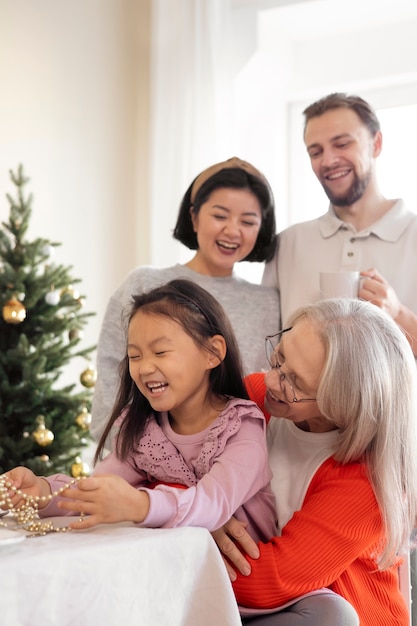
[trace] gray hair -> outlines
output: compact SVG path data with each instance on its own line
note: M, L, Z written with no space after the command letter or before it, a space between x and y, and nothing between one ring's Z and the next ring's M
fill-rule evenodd
M386 541L381 547L378 562L381 569L392 564L395 555L408 548L410 538L416 526L417 512L417 367L411 348L403 332L392 319L375 305L356 299L339 298L321 301L298 310L291 321L292 326L305 317L310 321L325 347L325 361L317 393L318 406L322 415L339 428L342 433L333 457L342 464L362 460L366 462L369 477L377 499L385 526Z

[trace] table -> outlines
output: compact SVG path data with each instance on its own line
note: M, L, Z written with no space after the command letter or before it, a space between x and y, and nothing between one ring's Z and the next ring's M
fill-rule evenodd
M1 582L0 587L0 623L10 626L128 626L237 626L241 624L231 585L217 547L208 531L200 528L156 529L140 529L131 524L100 525L90 530L48 534L41 537L29 538L6 549L0 549ZM57 525L69 522L68 518L52 518Z

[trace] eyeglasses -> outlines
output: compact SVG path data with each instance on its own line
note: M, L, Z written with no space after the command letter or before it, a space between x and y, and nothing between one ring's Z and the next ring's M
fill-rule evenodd
M316 401L316 398L297 398L294 388L286 374L282 370L282 364L279 363L277 353L277 349L280 340L283 333L290 331L293 327L289 327L275 334L266 336L265 339L265 350L268 361L272 369L276 369L279 375L280 384L286 400L290 403L312 402Z

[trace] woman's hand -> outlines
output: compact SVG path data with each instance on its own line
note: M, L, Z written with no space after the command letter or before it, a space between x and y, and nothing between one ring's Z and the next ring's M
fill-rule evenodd
M21 494L22 493L37 498L47 497L51 494L51 490L49 484L44 478L36 476L32 471L25 467L17 467L3 474L7 481L11 483L14 489L9 491L9 497L14 508L18 508L24 504L25 500ZM49 502L46 500L38 500L38 508L41 509ZM20 491L21 493L15 493L15 489ZM1 508L5 509L8 507L3 505Z
M223 527L211 533L215 541L223 556L229 576L232 582L237 578L236 572L234 567L243 575L248 576L251 572L251 568L243 553L255 559L259 558L260 553L257 545L246 530L246 524L232 517Z
M128 482L119 476L103 474L80 480L75 488L68 488L59 496L66 499L61 500L58 505L61 509L78 512L81 516L86 515L76 522L71 522L70 527L74 529L86 529L102 523L113 523L125 521L142 522L148 513L150 504L148 494L131 486Z

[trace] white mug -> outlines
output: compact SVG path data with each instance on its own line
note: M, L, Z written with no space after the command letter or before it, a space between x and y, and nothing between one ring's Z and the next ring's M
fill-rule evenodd
M322 298L345 297L350 297L354 298L358 297L360 278L360 271L342 271L338 272L320 272L320 292Z

